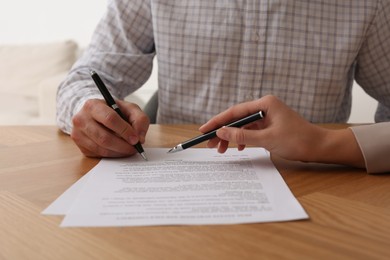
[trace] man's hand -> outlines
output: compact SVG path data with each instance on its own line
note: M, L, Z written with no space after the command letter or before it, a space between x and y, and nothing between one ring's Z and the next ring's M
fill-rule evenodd
M150 123L148 117L137 105L123 101L116 100L117 103L124 115L128 118L128 122L122 119L113 109L108 106L104 100L92 99L87 101L79 112L72 118L73 126L71 137L77 145L83 154L89 157L123 157L132 155L137 152L133 146L139 141L144 144L146 134Z

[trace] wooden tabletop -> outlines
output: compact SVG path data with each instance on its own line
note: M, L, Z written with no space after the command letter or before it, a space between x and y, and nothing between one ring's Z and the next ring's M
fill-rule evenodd
M274 157L272 159L289 187L310 216L309 220L286 222L237 225L183 226L128 227L116 228L59 228L62 217L54 216L45 216L40 213L69 187L98 163L98 159L85 158L69 137L59 132L55 126L0 126L0 259L278 259L282 258L295 259L390 259L390 174L369 175L363 170L333 165L311 164L287 161ZM171 148L179 142L198 134L196 125L151 125L144 147L164 147Z

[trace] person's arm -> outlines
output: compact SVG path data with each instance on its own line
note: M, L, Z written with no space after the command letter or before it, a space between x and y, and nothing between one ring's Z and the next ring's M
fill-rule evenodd
M124 102L117 101L131 125L115 114L113 110L106 105L99 91L90 76L90 70L97 71L106 84L110 92L119 101L141 86L149 78L152 68L153 60L155 53L150 5L150 1L137 1L113 0L109 2L107 11L95 30L90 44L84 54L75 64L64 81L60 86L57 93L57 124L63 132L70 134L83 153L88 156L106 157L131 155L136 152L131 145L139 141L143 142L149 123L147 117L137 106Z
M210 140L208 144L209 148L218 146L218 152L225 152L230 141L239 144L239 149L244 149L245 145L251 145L263 147L272 153L289 160L293 160L309 162L331 163L347 165L364 168L365 164L364 158L354 135L350 128L336 130L328 129L310 123L303 118L274 96L266 96L257 100L236 105L221 113L211 119L201 127L199 131L206 132L224 125L229 122L261 110L265 112L265 118L249 125L243 128L236 128L224 127L217 131L218 138Z
M390 121L390 24L390 5L389 1L378 0L376 7L377 11L370 24L366 33L366 36L358 53L356 66L355 77L358 84L371 96L378 101L378 107L375 116L375 122L383 122ZM390 131L389 124L374 124L356 127L351 128L354 133L364 155L366 162L367 171L371 173L387 171L390 171L390 160L386 159L390 157Z

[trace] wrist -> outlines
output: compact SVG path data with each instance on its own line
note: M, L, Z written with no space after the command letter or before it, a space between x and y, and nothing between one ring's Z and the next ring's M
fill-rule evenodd
M320 137L318 140L318 149L313 153L315 157L313 161L324 163L331 163L347 165L361 168L365 168L365 163L363 155L361 150L355 137L353 133L349 128L341 129L333 130L335 129L327 129L323 128L320 132L321 132Z

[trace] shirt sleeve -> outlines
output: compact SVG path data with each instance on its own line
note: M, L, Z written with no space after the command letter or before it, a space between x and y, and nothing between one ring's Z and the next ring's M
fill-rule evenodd
M364 125L351 127L363 154L365 160L366 168L368 173L373 173L390 172L390 122L386 122L382 123L378 123L370 125Z
M136 0L137 1L115 0L110 0L105 14L97 26L91 40L90 44L82 56L74 65L65 79L59 87L57 94L57 123L60 129L66 133L70 133L72 129L72 116L79 111L87 99L102 98L97 88L94 84L90 76L90 70L95 70L105 82L112 95L116 98L122 99L143 85L150 76L152 70L153 60L155 53L155 49L150 5L150 1Z
M378 107L375 116L375 122L381 122L390 121L390 1L386 0L377 0L377 11L372 20L365 35L366 35L359 51L358 52L355 75L355 78L358 84L371 96L378 101Z

